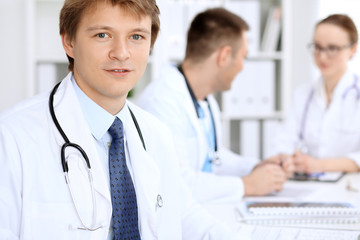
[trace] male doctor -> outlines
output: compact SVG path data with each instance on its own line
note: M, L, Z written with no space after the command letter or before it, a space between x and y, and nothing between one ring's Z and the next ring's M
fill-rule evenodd
M110 1L66 0L60 14L60 31L63 45L69 60L70 73L50 95L46 93L28 100L3 113L0 118L0 165L2 169L0 176L0 239L35 239L39 240L58 239L100 239L232 239L232 233L209 217L194 201L177 173L176 155L169 131L153 117L126 101L127 94L140 78L145 69L150 51L159 30L159 11L155 0L116 0ZM63 170L68 173L64 176Z
M240 202L243 196L268 194L273 191L280 191L286 179L286 170L291 172L291 167L285 162L282 169L279 164L257 164L256 159L245 158L233 153L222 146L221 141L220 110L212 94L229 89L234 78L243 69L243 62L248 52L246 32L249 28L247 23L240 17L222 8L213 8L200 13L194 18L188 31L185 59L180 65L167 67L162 73L159 79L150 83L141 96L138 102L139 106L152 113L169 126L173 133L177 148L183 176L187 182L197 200L203 203L208 202Z

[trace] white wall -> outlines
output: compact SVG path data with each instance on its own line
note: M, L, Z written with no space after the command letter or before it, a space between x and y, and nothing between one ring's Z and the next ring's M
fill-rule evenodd
M292 73L293 79L291 80L292 84L292 89L306 81L312 81L314 77L314 69L315 69L312 55L310 51L308 51L307 46L312 40L314 28L315 23L317 22L319 9L319 0L293 0L293 8L292 17L293 21L292 26L293 26L292 35L292 61L293 65Z
M27 57L26 44L25 4L25 0L0 0L0 72L1 76L0 81L0 110L10 106L27 97L27 83L26 79L27 75L26 61Z

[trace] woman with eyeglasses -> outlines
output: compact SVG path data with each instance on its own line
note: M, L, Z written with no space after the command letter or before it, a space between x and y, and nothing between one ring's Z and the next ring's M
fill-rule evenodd
M293 160L296 171L305 174L320 174L324 172L354 172L359 170L360 162L360 82L359 77L348 68L348 62L354 55L357 49L358 35L356 27L351 18L345 15L334 14L318 22L315 27L313 42L309 46L312 51L315 63L321 74L318 80L300 88L295 91L293 104L281 127L279 134L274 137L273 148L275 156L273 159L280 161L288 158Z

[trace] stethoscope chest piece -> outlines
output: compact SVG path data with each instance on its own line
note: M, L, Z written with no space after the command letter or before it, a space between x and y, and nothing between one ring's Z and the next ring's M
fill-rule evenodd
M221 164L221 160L217 152L213 152L211 157L210 155L210 160L211 158L210 162L215 165L218 166L222 165Z
M159 193L157 196L157 205L158 207L162 207L163 205L163 200L161 195Z

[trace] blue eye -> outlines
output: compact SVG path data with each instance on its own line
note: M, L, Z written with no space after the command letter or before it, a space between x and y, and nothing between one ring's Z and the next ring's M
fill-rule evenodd
M100 38L105 38L109 36L105 33L99 33L95 35Z
M132 35L132 39L137 40L143 39L142 38L142 36L137 34L133 34L135 35Z

